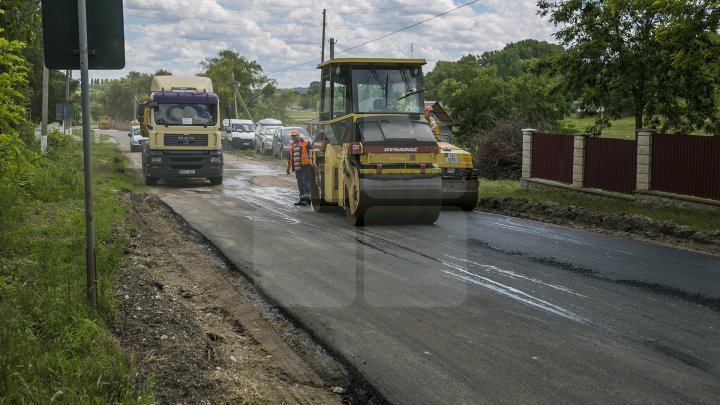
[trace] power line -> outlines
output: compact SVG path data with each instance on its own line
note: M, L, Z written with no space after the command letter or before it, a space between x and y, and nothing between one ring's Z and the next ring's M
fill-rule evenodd
M343 53L363 46L406 30L417 26L450 13L455 11L459 9L470 5L479 1L480 0L474 0L467 3L461 5L455 8L424 20L405 27L374 39L366 42L338 52L335 54ZM317 63L320 59L313 59L313 60L305 62L282 69L274 71L268 73L273 74L282 72L313 63Z
M475 3L480 0L473 0L446 12L440 14L419 22L395 31L364 43L341 51L337 52L337 54L347 52L351 50L355 49L368 44L395 34L414 27L429 21L435 19L469 5Z

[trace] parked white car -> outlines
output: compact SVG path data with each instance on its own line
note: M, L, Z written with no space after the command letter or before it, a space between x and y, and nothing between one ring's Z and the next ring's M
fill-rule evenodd
M140 126L131 126L131 130L128 134L130 141L130 148L131 152L139 152L143 150L143 143L147 142L148 138L143 136L140 130Z
M224 147L231 147L234 149L248 149L255 146L255 125L251 120L241 119L225 119L222 121L223 133L223 143Z
M255 139L255 151L264 155L268 155L272 153L272 143L275 130L283 125L280 120L268 118L258 121L256 126Z

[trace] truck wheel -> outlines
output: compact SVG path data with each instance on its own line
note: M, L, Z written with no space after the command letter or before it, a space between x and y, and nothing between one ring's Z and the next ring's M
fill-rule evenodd
M211 184L212 185L221 185L223 180L223 177L221 176L219 177L214 177L209 179Z
M144 183L149 186L153 186L157 185L158 179L158 178L145 175L144 178Z

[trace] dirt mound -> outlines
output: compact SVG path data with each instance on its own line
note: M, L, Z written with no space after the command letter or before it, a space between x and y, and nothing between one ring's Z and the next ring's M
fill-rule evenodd
M696 251L718 255L720 251L720 230L709 232L696 231L686 226L679 225L671 221L657 221L644 216L629 214L614 214L594 212L581 207L561 205L555 202L538 202L522 199L515 199L507 198L481 198L478 204L477 210L545 222L593 230L606 233L614 234L629 238L644 240Z

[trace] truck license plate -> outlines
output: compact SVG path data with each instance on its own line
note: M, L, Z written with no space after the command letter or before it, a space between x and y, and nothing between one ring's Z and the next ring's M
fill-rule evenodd
M189 169L182 169L178 171L179 174L184 175L195 174L195 170Z
M445 162L448 163L457 163L457 154L453 153L447 153L449 154L445 154Z

